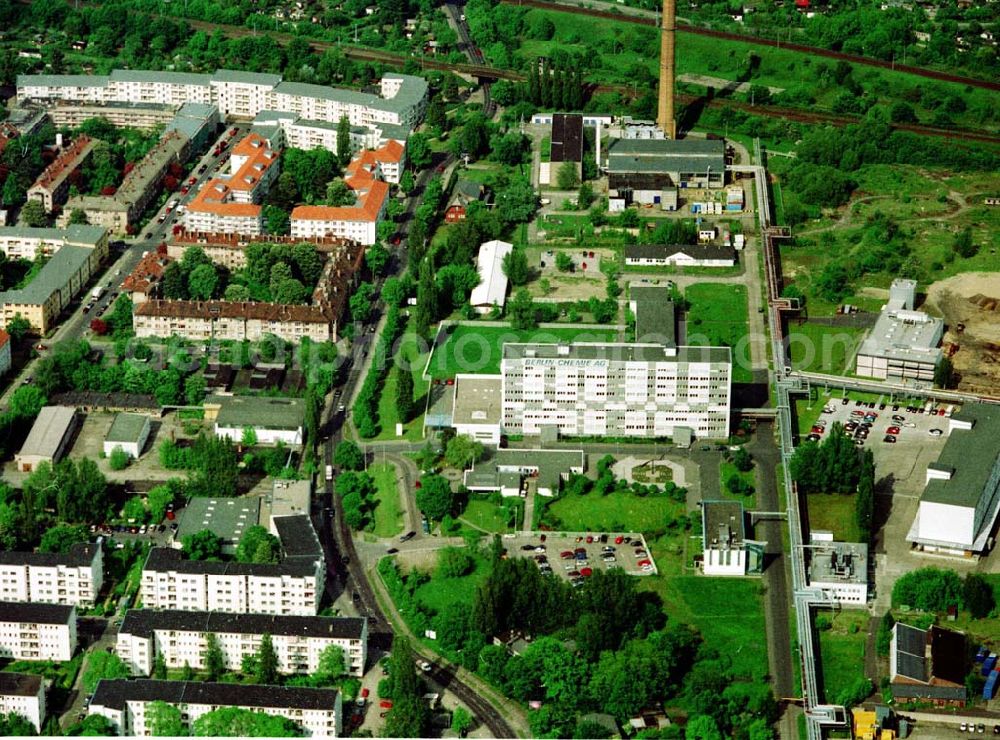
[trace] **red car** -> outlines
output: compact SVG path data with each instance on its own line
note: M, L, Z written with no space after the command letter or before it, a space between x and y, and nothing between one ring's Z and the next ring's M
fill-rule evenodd
M826 428L817 426L813 426L811 429L811 433L820 435L824 433Z
M615 544L618 545L622 544L624 540L624 538L621 534L614 539Z
M593 543L594 539L593 536L588 535L586 538L586 542L589 544Z
M400 245L402 240L402 235L396 234L391 237L390 242L392 245L396 246Z
M637 566L641 568L645 566L651 566L652 564L651 560L647 559L645 559L637 561Z
M574 557L574 553L571 551L566 550L568 551L562 551L560 554L560 558L563 559L571 559Z
M592 569L588 567L587 567L580 569L580 575L583 577L590 577L592 574Z
M370 693L369 689L367 688L363 688L360 694L361 698L367 699L369 697Z
M380 708L388 710L388 709L392 709L393 705L392 701L384 699L379 702Z
M188 184L190 185L194 185L197 181L197 177L192 177L188 180Z
M892 435L896 435L900 433L900 427L896 426L889 426L885 433Z

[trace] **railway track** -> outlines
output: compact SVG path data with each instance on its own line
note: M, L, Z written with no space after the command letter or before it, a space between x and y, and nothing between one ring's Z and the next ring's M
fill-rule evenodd
M1000 92L1000 82L966 77L932 69L889 62L869 57L845 53L823 48L711 29L684 24L678 24L679 31L708 37L742 42L775 48L783 48L816 56L846 61L851 63L888 69L933 79L992 90ZM655 27L657 21L652 18L611 12L548 0L499 0L503 3L576 14L640 25Z

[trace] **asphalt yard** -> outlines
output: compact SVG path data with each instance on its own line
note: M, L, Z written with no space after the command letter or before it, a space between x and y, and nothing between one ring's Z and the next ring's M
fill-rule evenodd
M545 533L506 535L503 540L509 556L530 558L535 561L542 572L568 580L575 585L581 584L596 571L620 568L628 574L638 576L656 574L656 565L641 534L627 533Z

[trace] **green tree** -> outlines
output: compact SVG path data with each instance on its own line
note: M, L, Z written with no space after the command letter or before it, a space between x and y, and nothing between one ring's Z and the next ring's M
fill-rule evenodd
M167 680L167 667L163 653L158 651L155 655L152 670L152 678L160 680Z
M742 472L749 472L753 467L753 461L751 456L744 447L740 447L732 454L732 462L737 469Z
M125 469L129 464L131 460L131 456L120 447L115 447L108 459L110 469L114 471L120 471Z
M981 575L976 573L971 573L966 576L963 585L963 604L973 618L978 619L988 617L996 606L993 587L989 581Z
M905 605L924 611L935 612L943 612L950 606L958 606L962 601L963 585L958 575L953 571L929 567L924 567L905 574L895 582L892 592L892 603L894 607Z
M244 302L249 300L251 296L247 286L233 283L227 286L225 289L223 296L226 301L235 302Z
M711 716L705 715L698 715L689 719L685 729L685 738L688 740L723 740L723 735L720 731L715 721Z
M408 160L415 170L420 170L424 169L431 164L431 152L428 135L418 132L411 135L407 141L406 150Z
M502 258L502 270L513 286L521 286L526 284L530 280L531 274L525 250L521 248L514 248Z
M292 251L292 258L301 276L302 281L307 285L311 286L315 285L320 276L322 271L323 263L314 245L307 242L302 242L293 246Z
M309 290L297 279L293 278L289 278L280 281L275 287L272 296L272 300L276 303L291 305L306 303L309 296Z
M484 452L483 445L468 435L459 434L451 438L447 444L444 457L448 465L454 468L463 469L470 467L481 458Z
M331 181L327 187L325 200L327 205L335 207L349 206L354 204L358 198L354 192L343 180L338 178Z
M151 736L166 737L187 736L187 730L183 722L180 710L173 705L159 700L153 701L146 705L145 713L147 727Z
M338 468L348 471L355 471L362 470L365 466L365 458L363 453L357 444L349 440L340 441L334 451L334 463Z
M531 220L537 208L538 202L537 196L529 181L524 178L514 178L505 187L496 191L495 204L495 210L503 222L507 224L521 223Z
M411 371L405 367L397 367L396 372L396 396L395 398L398 417L400 422L405 423L411 419L413 414L414 400L414 384Z
M4 206L11 207L15 207L25 202L27 195L26 189L17 176L12 174L6 178L0 198Z
M970 258L976 255L978 251L978 247L973 241L971 227L968 226L956 234L953 243L953 250L960 256L964 258Z
M68 553L72 546L79 543L85 543L89 541L89 535L86 527L82 525L63 525L46 529L42 535L38 550L44 553Z
M116 735L115 727L104 715L92 714L87 716L80 722L72 726L66 730L66 735L73 736L111 737Z
M463 576L470 572L474 566L475 562L469 552L463 548L449 546L438 551L438 576L445 578L455 578Z
M592 185L588 182L584 182L580 184L578 192L577 201L578 207L582 210L588 209L594 201L595 197Z
M400 183L399 185L400 189L404 194L408 195L415 189L415 180L411 171L407 169L402 174L400 177Z
M40 200L32 198L22 206L19 216L19 222L30 227L45 227L48 223L48 218L44 206Z
M188 293L192 299L199 300L208 300L212 298L218 284L218 275L215 267L210 264L205 264L195 267L188 276Z
M465 737L468 731L473 726L473 716L463 707L457 706L452 714L452 718L451 729L461 737Z
M182 300L188 298L188 291L186 274L179 262L171 262L164 269L161 283L164 298L175 300Z
M277 537L271 534L262 526L256 525L248 528L243 534L237 547L236 556L237 561L246 563L277 564L281 557L281 544Z
M85 225L89 223L86 212L77 208L71 211L68 223L71 225Z
M262 637L258 653L257 671L255 675L256 682L262 684L275 684L278 680L278 668L279 666L278 657L274 648L272 638L269 633L264 633Z
M954 388L955 376L953 364L950 358L946 356L942 356L935 368L933 384L939 388L946 389Z
M221 557L222 545L221 539L213 531L206 529L182 537L182 548L188 560L213 560Z
M383 734L388 737L425 737L429 728L430 716L428 706L422 698L423 692L420 679L416 673L413 654L408 641L404 638L395 637L393 641L390 660L389 690L394 706L389 710L383 730Z
M435 320L436 314L437 298L432 266L429 260L425 259L420 265L417 292L417 302L414 314L414 323L416 332L419 336L428 337L431 323Z
M537 320L535 307L530 295L527 290L523 289L517 291L508 306L508 312L511 319L511 324L514 329L522 331L537 328Z
M149 510L151 520L155 523L160 522L165 518L167 507L175 501L176 495L177 480L152 488L147 495L147 503Z
M225 657L217 637L215 633L208 632L205 636L205 646L203 656L203 664L208 675L208 681L217 681L225 671Z
M83 685L87 693L93 693L99 681L103 679L129 678L130 673L124 662L116 655L100 649L90 654L87 660L82 679Z
M365 257L366 264L374 276L381 276L385 274L390 262L391 256L388 250L380 243L377 242L366 250Z
M346 663L344 650L336 645L329 645L321 651L317 664L317 668L313 676L317 684L324 686L333 685L339 677L346 673Z
M421 476L421 486L416 492L416 502L418 507L429 519L438 521L451 512L454 505L454 494L448 480L437 474Z
M339 164L343 167L349 162L351 157L350 124L348 117L345 115L340 118L337 128L337 139L336 143L337 157Z
M580 183L576 162L566 161L559 166L557 173L557 183L560 190L571 190L576 188Z
M300 725L285 717L275 716L237 707L226 707L205 713L193 723L191 735L198 737L300 737L305 733Z
M16 313L14 317L7 323L6 330L15 344L20 344L33 328L29 320L23 317L20 313Z
M572 259L569 254L563 251L559 251L556 255L556 266L559 271L566 272L571 272L574 268L574 264Z
M374 285L368 282L363 282L357 286L349 301L352 318L356 321L364 322L369 319L374 308L373 303L376 296Z
M245 426L242 432L241 439L241 444L245 447L253 447L257 445L258 439L255 429L251 426Z

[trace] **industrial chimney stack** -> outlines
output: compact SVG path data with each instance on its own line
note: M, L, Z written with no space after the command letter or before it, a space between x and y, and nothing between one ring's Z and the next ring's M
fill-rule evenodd
M675 49L675 33L676 29L675 14L675 0L663 0L661 37L659 91L657 124L664 133L667 139L676 139L676 132L674 101Z

